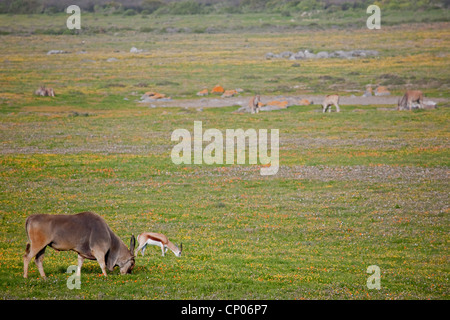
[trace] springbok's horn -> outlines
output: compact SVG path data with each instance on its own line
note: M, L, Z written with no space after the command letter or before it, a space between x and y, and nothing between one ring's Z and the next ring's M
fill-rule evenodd
M180 254L182 251L182 243L180 243Z

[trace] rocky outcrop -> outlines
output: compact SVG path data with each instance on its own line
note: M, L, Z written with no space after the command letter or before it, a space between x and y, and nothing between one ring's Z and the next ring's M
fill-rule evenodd
M374 56L378 56L378 51L374 50L356 50L344 51L340 50L331 52L325 51L321 51L316 54L313 53L308 50L301 50L296 53L289 51L284 51L279 54L275 54L271 52L265 54L265 58L270 60L271 59L287 59L291 60L314 59L341 58L349 59L353 58Z

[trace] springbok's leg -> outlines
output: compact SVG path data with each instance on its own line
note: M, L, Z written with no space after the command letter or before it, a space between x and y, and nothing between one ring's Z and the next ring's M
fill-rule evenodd
M144 243L145 244L140 244L140 242L137 248L134 253L134 254L137 258L139 251L141 251L141 254L144 255L143 252L144 254L144 249L146 244Z
M147 245L147 243L146 243L142 246L141 251L141 255L144 256Z
M336 103L335 105L337 112L340 112L340 108L338 104Z

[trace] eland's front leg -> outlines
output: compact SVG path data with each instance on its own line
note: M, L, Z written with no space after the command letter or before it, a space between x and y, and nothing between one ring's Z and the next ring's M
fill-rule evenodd
M84 257L83 257L80 255L78 255L78 265L76 274L77 276L81 276L81 268L84 261Z

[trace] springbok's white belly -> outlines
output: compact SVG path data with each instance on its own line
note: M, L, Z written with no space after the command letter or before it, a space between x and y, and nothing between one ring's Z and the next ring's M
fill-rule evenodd
M153 241L155 240L148 239L146 242L147 245L153 245L161 247L163 246L162 242L158 241Z

